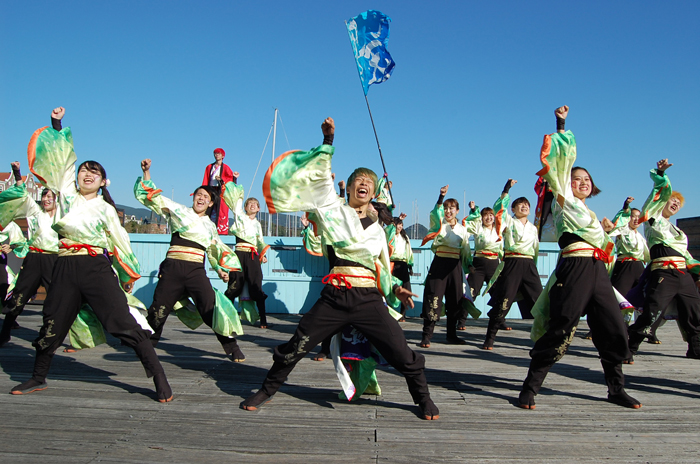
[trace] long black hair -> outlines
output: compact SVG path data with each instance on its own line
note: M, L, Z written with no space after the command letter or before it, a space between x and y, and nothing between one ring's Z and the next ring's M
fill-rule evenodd
M82 167L86 167L87 171L95 172L99 173L103 180L107 182L107 177L106 172L104 168L101 164L96 161L92 160L88 160L79 165L77 172L79 172ZM100 187L103 198L105 202L106 202L116 209L117 209L115 203L105 185Z
M393 217L393 222L395 226L398 226L399 224L403 225L403 220L398 217ZM400 234L408 243L409 239L409 238L405 230L406 229L402 227Z
M392 223L393 219L387 205L379 202L373 201L371 203L377 213L378 219L381 225L386 226Z

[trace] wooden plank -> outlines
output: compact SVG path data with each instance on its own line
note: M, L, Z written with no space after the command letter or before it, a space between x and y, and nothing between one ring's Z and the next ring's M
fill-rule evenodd
M302 360L272 402L256 412L242 411L238 406L241 400L257 389L271 364L271 348L287 339L295 328L298 316L271 317L274 329L263 330L247 326L239 341L248 359L239 365L228 360L210 329L188 330L172 317L168 322L158 351L175 393L175 401L167 405L154 401L153 386L132 351L110 337L106 345L72 354L57 352L46 391L24 396L0 395L0 461L9 463L38 462L203 463L229 461L254 463L471 462L646 462L699 462L700 394L697 377L698 362L684 358L686 347L673 323L659 329L662 345L644 344L633 366L625 366L628 390L645 404L638 412L606 403L606 389L597 353L591 342L576 337L567 355L555 365L546 380L535 411L522 410L513 405L529 363L529 322L512 321L513 331L499 334L494 352L480 351L486 320L469 321L465 346L444 345L444 327L438 329L430 350L414 347L420 338L421 320L411 319L403 326L412 347L426 355L427 375L433 398L442 411L439 422L420 421L402 376L383 366L377 373L383 396L365 396L353 403L338 399L339 386L330 361ZM23 328L13 331L13 340L0 350L0 391L7 391L30 375L33 359L31 343L41 323L40 308L31 307L18 319Z

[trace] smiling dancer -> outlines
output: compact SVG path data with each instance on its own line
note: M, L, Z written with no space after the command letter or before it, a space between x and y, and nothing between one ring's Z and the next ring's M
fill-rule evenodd
M639 222L645 224L645 235L650 249L651 267L645 290L645 301L642 313L633 325L629 326L629 347L632 354L636 353L649 328L660 319L664 310L672 303L676 302L678 313L678 324L687 337L688 349L686 354L687 358L700 359L700 303L698 275L700 271L700 262L692 258L687 249L688 241L684 232L670 222L670 218L684 206L685 199L679 192L673 191L666 170L672 166L666 158L657 162L657 168L649 172L654 185L651 193L644 204Z
M228 233L236 236L235 252L241 265L241 270L230 271L226 296L233 301L241 296L246 285L249 293L250 300L240 300L241 306L247 320L252 324L258 319L260 320L260 329L268 328L265 303L267 297L262 288L263 275L261 264L267 262L266 253L270 246L264 243L262 227L256 217L260 209L258 199L250 197L244 201L244 188L234 183L239 174L235 172L234 181L226 183L224 187L224 200L235 216ZM257 305L257 316L255 310L253 305Z
M229 166L223 163L226 153L222 148L216 148L213 153L215 159L214 163L208 165L205 169L202 185L212 187L216 194L214 202L214 206L210 209L209 217L216 225L217 230L220 235L227 235L229 226L228 224L229 208L221 199L223 188L225 184L232 181L237 177L237 173L234 173Z
M460 312L460 302L464 294L464 273L468 268L470 257L470 252L467 229L455 219L459 211L459 203L453 198L443 200L448 191L449 185L440 188L440 194L437 202L430 214L430 230L423 240L421 246L433 239L431 249L435 255L425 281L422 316L424 320L422 335L420 346L429 349L435 326L441 315L443 295L445 299L445 312L447 317L446 328L446 342L450 344L465 344L466 342L457 337L456 330L457 319Z
M535 398L550 368L564 356L571 342L581 317L586 314L595 345L598 350L608 390L608 401L625 407L640 408L642 404L625 392L622 362L630 356L627 348L626 327L605 265L613 261L610 255L614 246L595 215L586 205L586 200L600 192L586 169L574 166L577 157L575 137L571 131L565 131L565 120L568 114L568 107L564 106L555 110L557 133L545 136L541 152L542 170L537 173L547 181L554 195L552 212L561 254L555 270L547 285L547 290L533 310L536 317L531 338L536 339L534 347L530 352L531 363L518 400L520 408L535 409Z
M509 329L505 324L505 319L517 295L522 295L522 299L518 300L518 306L523 319L532 319L531 310L542 290L542 286L536 266L539 249L537 228L527 220L530 210L530 202L524 197L517 198L513 203L512 208L514 218L507 213L507 207L510 200L509 191L518 181L509 178L500 197L493 206L496 213L495 229L503 236L504 258L495 273L495 281L490 289L491 298L488 304L493 308L488 313L489 321L483 349L492 350L498 329Z
M0 224L6 224L10 221L23 218L27 219L28 247L27 254L21 256L24 260L12 294L6 304L9 311L5 317L0 335L0 347L11 339L10 332L17 318L22 312L26 303L36 292L41 284L48 292L51 282L51 276L57 257L59 243L58 235L52 228L56 214L56 198L54 192L47 188L42 191L40 206L30 197L21 176L19 162L12 162L12 170L16 181L16 185L0 193Z
M160 265L158 283L154 292L153 301L148 311L148 322L154 330L151 340L154 347L159 342L167 317L177 302L184 297L191 297L203 322L213 329L226 354L231 356L233 361L242 362L245 358L232 333L243 334L238 316L231 302L219 292L214 290L204 268L205 255L222 280L227 281L229 272L241 269L235 253L220 240L214 225L207 217L207 211L215 205L216 189L202 185L194 190L192 207L181 205L161 195L161 190L157 189L150 176L151 159L141 161L143 176L138 178L134 187L134 193L138 201L159 215L167 219L172 233L171 242L165 259ZM227 324L214 324L220 318Z
M406 214L402 213L397 217L393 217L393 223L385 227L385 231L389 248L390 259L392 266L392 275L402 281L402 287L411 292L412 290L410 280L414 263L414 258L409 238L403 226L403 221L406 217ZM401 318L398 322L404 322L408 306L401 303Z
M439 419L439 410L431 400L424 372L425 358L409 348L400 325L392 318L384 305L382 293L392 307L400 300L411 306L410 297L414 295L392 282L385 234L379 225L367 216L367 210L378 183L376 174L367 168L358 168L350 176L347 183L348 205L344 205L334 190L331 174L331 158L333 154L334 121L328 117L322 125L324 144L308 152L288 152L277 158L266 174L263 189L270 212L308 211L323 242L323 251L332 266L331 273L322 280L326 283L320 298L302 318L292 338L286 343L274 348L274 363L267 375L260 390L241 403L242 409L255 410L268 401L283 384L300 359L327 336L350 324L362 332L392 366L405 376L414 403L419 405L422 417L427 420Z
M462 222L469 234L474 236L474 254L470 261L467 282L471 293L472 301L475 301L481 290L484 283L489 283L493 277L503 256L503 241L501 237L503 225L499 231L495 225L495 214L493 208L487 207L480 211L473 200L469 202L470 213ZM457 324L457 330L466 330L466 322L468 311L463 309ZM504 324L498 328L505 330L512 330Z
M134 349L149 377L153 377L159 402L170 402L173 395L162 367L149 340L150 331L139 323L130 310L122 286L131 283L140 277L138 263L131 249L129 237L121 225L114 203L107 189L108 181L104 168L95 161L85 161L78 167L76 184L76 157L73 147L72 134L69 128L61 129L61 121L66 111L60 106L52 111L52 129L45 127L36 131L31 138L28 150L29 168L43 185L57 193L59 218L53 226L60 239L58 258L54 267L51 286L45 299L43 324L39 336L33 343L37 351L32 379L12 388L11 394L25 394L48 388L46 380L54 353L64 339L77 315L83 301L90 305L105 330L121 340L123 344Z

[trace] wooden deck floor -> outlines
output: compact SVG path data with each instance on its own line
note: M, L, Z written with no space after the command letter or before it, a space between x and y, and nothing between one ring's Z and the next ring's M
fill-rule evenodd
M642 410L629 410L607 403L601 367L591 341L576 338L568 355L551 370L534 412L513 406L529 362L529 323L513 321L514 331L502 333L493 352L479 350L487 321L470 321L464 346L443 345L444 331L439 329L430 350L419 349L427 355L427 374L433 397L442 412L439 422L419 420L402 377L389 368L377 373L384 395L349 404L337 398L339 386L330 362L301 361L273 402L256 412L246 412L237 407L242 399L258 388L271 362L271 348L291 335L298 317L269 318L276 325L269 330L248 327L240 342L248 360L237 365L226 358L208 328L191 331L171 317L158 350L176 396L170 405L154 401L153 387L133 353L110 337L109 344L74 354L56 353L47 390L24 396L0 394L0 463L223 463L318 463L563 462L700 462L700 363L684 358L686 348L673 322L659 330L662 346L644 344L633 366L626 367L628 391L644 403ZM13 340L0 350L0 393L29 378L35 353L31 345L40 325L40 308L31 307L18 319L23 328L13 331ZM420 320L414 319L404 324L408 340L414 347L420 335Z

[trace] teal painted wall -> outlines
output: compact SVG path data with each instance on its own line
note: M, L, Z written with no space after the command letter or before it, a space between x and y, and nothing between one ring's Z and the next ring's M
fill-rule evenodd
M312 256L305 252L301 238L291 237L266 237L265 242L272 246L267 254L268 262L262 265L264 277L263 288L268 295L267 306L268 313L296 314L307 312L316 301L323 286L321 279L328 273L328 263L324 258ZM157 275L159 266L169 247L170 235L138 234L130 234L133 249L140 263L142 278L135 282L134 294L148 307L151 303L154 290L158 280ZM415 263L411 283L414 292L420 296L416 299L416 307L407 314L411 316L419 316L421 311L423 289L422 285L434 255L428 246L420 247L420 241L412 240ZM537 266L543 286L556 266L559 251L556 243L542 243ZM207 262L206 267L208 275L215 287L224 291L226 286ZM478 297L475 304L485 314L490 308L486 305L488 297ZM514 304L507 317L520 318L520 312ZM221 237L225 243L232 247L235 243L235 236Z

